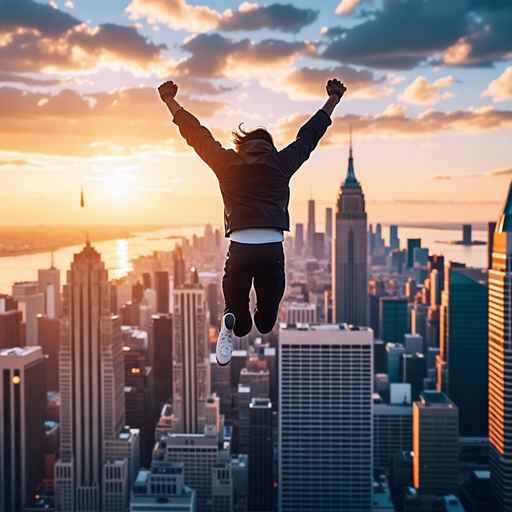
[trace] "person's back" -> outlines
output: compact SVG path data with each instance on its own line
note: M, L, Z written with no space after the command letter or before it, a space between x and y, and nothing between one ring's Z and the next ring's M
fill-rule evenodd
M288 207L290 197L289 182L292 176L308 158L331 123L330 116L346 90L342 83L334 79L326 84L329 98L324 106L299 130L296 140L279 152L275 147L271 136L264 128L246 132L240 126L238 132L233 132L237 151L224 149L195 117L183 109L175 100L177 86L171 82L164 83L159 89L162 100L167 104L182 135L217 176L224 203L224 216L225 234L231 241L222 284L225 302L225 308L217 346L217 362L222 365L228 364L231 358L233 332L240 337L247 335L253 326L249 308L249 293L254 280L257 302L254 319L257 328L263 335L271 331L276 322L279 305L285 289L284 256L282 245L284 231L290 231Z

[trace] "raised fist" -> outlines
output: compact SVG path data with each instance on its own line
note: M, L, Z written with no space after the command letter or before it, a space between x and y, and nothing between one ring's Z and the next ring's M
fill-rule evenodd
M345 86L340 81L335 78L333 79L328 81L326 87L327 92L328 96L329 96L335 93L338 97L340 101L346 91L347 90Z
M178 86L171 81L167 81L160 85L158 89L161 99L165 102L167 98L174 98L178 90Z

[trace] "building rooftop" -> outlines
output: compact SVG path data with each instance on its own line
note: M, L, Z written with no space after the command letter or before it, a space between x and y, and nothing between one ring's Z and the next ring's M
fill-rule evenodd
M420 402L415 402L420 404L426 406L449 407L453 407L454 405L445 393L429 390L423 390L420 394Z
M272 408L272 404L270 400L271 399L263 398L252 398L250 403L249 406L250 408L254 408L267 409Z
M370 327L362 327L350 325L346 323L327 324L313 323L308 324L304 323L290 324L280 323L280 329L283 330L315 331L371 331Z

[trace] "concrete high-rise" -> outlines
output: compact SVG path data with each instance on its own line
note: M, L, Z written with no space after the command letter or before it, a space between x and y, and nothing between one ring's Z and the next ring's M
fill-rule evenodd
M18 303L18 309L23 312L23 321L25 322L26 336L25 341L28 346L38 346L37 317L38 314L44 314L45 308L45 294L38 291L38 282L18 282L13 285L12 290L12 296Z
M339 190L336 207L335 230L332 271L333 309L333 321L337 323L344 322L355 325L367 326L367 215L365 209L365 198L360 184L355 177L352 152L352 142L350 142L349 159L347 175Z
M509 379L512 374L512 312L510 306L512 302L512 183L511 183L493 238L492 267L489 271L489 425L491 480L491 501L495 511L503 512L512 510L512 421L512 384Z
M22 348L17 347L0 350L0 511L5 512L18 512L23 510L35 496L37 488L45 476L45 447L46 387L46 361L40 347L30 347Z
M301 256L303 252L304 246L304 225L302 224L296 224L295 237L295 256Z
M174 432L188 434L198 434L204 431L206 416L206 402L210 394L210 365L208 333L209 323L205 291L200 284L190 284L174 290L173 335L173 392Z
M38 269L38 291L45 294L45 314L50 318L59 318L61 315L61 305L60 282L60 270L55 268L53 264L53 257L50 269Z
M373 404L373 463L374 467L387 468L391 467L391 458L395 452L405 450L411 452L413 445L413 417L412 406L408 404L403 405L395 404Z
M280 330L279 351L281 374L279 385L279 506L280 512L353 511L372 510L372 357L373 332L365 327L352 331L342 324L315 324L305 329L285 328Z
M26 343L22 343L22 325L23 315L22 311L16 310L10 310L8 311L0 311L0 350L4 348L12 348L16 346L24 345Z
M444 389L446 393L459 409L459 436L464 437L488 437L488 325L489 321L488 306L488 274L480 269L447 266L444 274L445 283L440 310L440 355L445 364L445 372L441 373L446 377L437 383L438 392Z
M157 298L156 306L158 314L159 313L165 314L169 313L169 302L170 294L169 275L167 271L155 271L155 286Z
M124 369L120 317L110 315L110 285L107 272L98 252L87 242L82 251L75 255L64 286L60 352L61 443L60 458L55 468L56 511L103 511L124 510L128 502L129 481L136 476L138 470L139 434L137 430L125 431L124 383ZM104 486L106 478L115 480L115 486Z
M326 208L325 227L325 251L327 258L331 258L332 250L333 225L333 209L329 207Z
M451 494L458 495L459 462L458 443L458 410L455 404L443 393L435 391L422 391L420 395L420 401L413 402L413 467L414 487L418 489L421 494L431 494L439 496Z
M173 256L174 265L174 287L177 288L185 284L186 278L185 263L185 259L182 252L181 246L178 246L174 252L174 258Z
M307 236L307 255L313 255L314 241L314 235L316 231L315 212L315 202L312 198L308 202L308 213Z
M47 363L47 389L50 391L59 391L59 363L60 341L60 320L57 318L50 318L47 316L37 315L38 329L38 343L42 348L44 354L48 356Z
M400 240L398 237L398 226L394 225L390 225L390 248L391 252L395 250L399 250L400 248Z

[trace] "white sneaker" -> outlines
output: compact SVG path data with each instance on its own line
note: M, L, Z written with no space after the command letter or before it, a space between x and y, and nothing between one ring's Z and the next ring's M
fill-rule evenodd
M216 349L216 355L217 363L221 366L227 365L231 360L233 347L232 342L232 338L235 321L235 317L232 313L228 313L223 316Z

